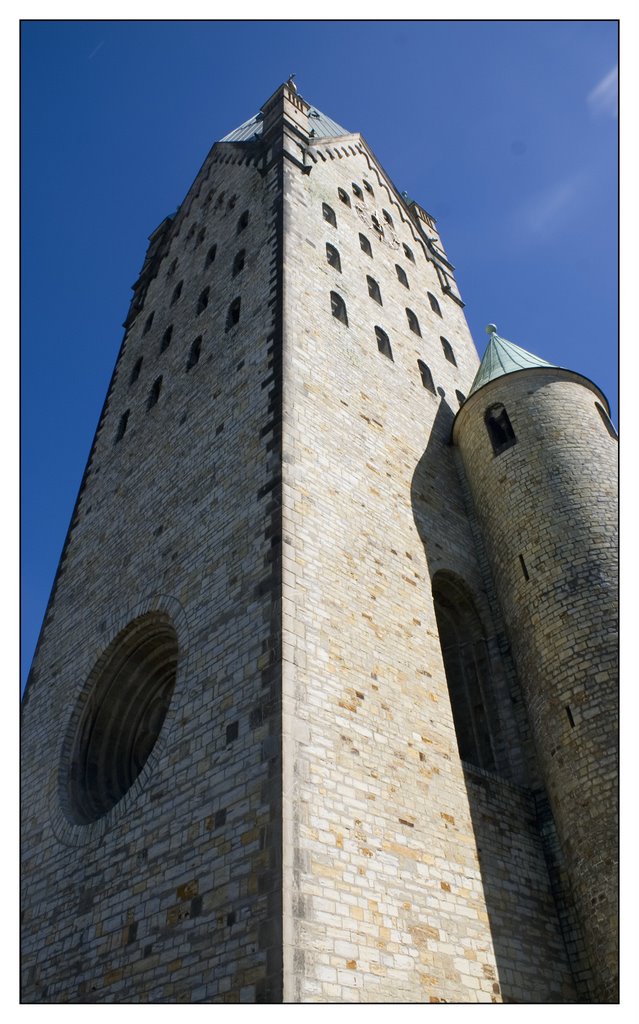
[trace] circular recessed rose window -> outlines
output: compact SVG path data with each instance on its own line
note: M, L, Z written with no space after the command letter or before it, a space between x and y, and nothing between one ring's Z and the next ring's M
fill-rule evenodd
M88 825L103 817L122 799L138 778L159 736L175 686L178 651L177 635L167 614L150 613L135 619L113 641L103 653L90 675L72 719L64 753L60 795L65 815L73 824Z

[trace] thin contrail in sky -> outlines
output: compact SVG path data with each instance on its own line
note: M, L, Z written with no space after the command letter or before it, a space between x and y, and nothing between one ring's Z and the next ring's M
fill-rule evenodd
M104 41L100 41L100 42L95 49L91 52L87 58L89 61L93 58L103 45Z

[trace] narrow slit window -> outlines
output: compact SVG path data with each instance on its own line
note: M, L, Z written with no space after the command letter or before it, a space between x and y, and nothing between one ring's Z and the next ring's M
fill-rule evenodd
M367 275L368 292L370 297L379 304L382 305L382 299L380 290L379 285L373 278Z
M156 405L159 399L162 386L162 376L159 376L154 382L151 388L147 402L147 411L149 411L152 407Z
M187 372L197 364L200 358L202 342L202 336L198 336L192 344L186 366Z
M402 285L408 289L410 288L407 276L405 272L402 267L396 264L395 267L398 279Z
M199 232L197 236L196 242L196 246L200 245L204 239L206 234L206 228L202 227Z
M205 266L210 265L215 260L217 247L214 243L209 249L206 257Z
M245 210L240 217L238 221L237 228L237 234L241 233L247 226L249 221L249 211Z
M173 293L170 304L173 305L179 300L182 291L183 285L183 281L180 281L176 286Z
M114 439L114 443L118 443L123 437L126 432L130 412L131 411L127 409L122 415L119 422L117 431Z
M143 335L146 335L150 330L152 326L154 318L154 311L152 311L148 317L145 323L143 331Z
M442 315L439 303L436 297L432 293L428 292L428 297L432 311L441 317Z
M614 440L618 440L618 436L610 418L601 404L595 401L595 406L609 434Z
M520 564L522 570L522 574L527 582L529 579L529 575L525 561L522 554L519 554L519 558Z
M388 211L384 209L382 211L384 219L390 226L393 226L393 221L392 217Z
M326 243L326 255L328 264L336 270L341 273L341 262L339 252L334 246L329 243Z
M411 262L415 263L415 258L413 252L409 247L409 246L403 243L403 247L406 258L410 260Z
M516 443L516 437L505 408L502 404L495 404L487 409L485 413L484 419L492 446L495 457L511 447Z
M338 194L340 201L350 208L351 202L350 198L348 194L341 186L338 190Z
M417 335L421 337L421 332L419 322L417 317L415 313L410 309L406 307L406 313L409 326L410 330Z
M360 247L369 257L372 257L372 250L370 242L366 236L360 233L359 235Z
M226 329L228 330L237 324L240 318L240 309L241 301L239 296L232 301L229 307L226 324Z
M331 291L330 295L331 301L331 307L332 315L343 323L348 326L348 321L346 307L344 300L338 293Z
M173 276L177 267L178 260L176 256L171 263L168 269L167 273L167 277Z
M451 345L449 341L445 338L440 336L440 340L445 357L451 364L457 366L455 355Z
M245 250L241 249L236 255L233 262L232 271L232 276L234 277L238 275L243 269L245 264Z
M173 331L173 326L172 324L168 326L163 335L160 348L160 353L164 352L170 345Z
M131 375L130 380L130 384L134 383L138 380L142 366L143 360L142 356L140 356L134 365Z
M433 394L436 394L436 390L431 372L428 366L422 361L418 359L418 366L420 373L423 387Z
M333 210L328 204L322 202L322 211L324 220L336 228L336 218L335 214Z
M352 184L352 188L353 194L357 197L355 198L363 199L363 193L361 188L354 182Z
M210 288L207 286L202 292L199 297L197 304L196 311L196 315L201 314L208 305L209 295Z
M393 362L392 348L387 333L380 327L376 325L375 333L379 351Z

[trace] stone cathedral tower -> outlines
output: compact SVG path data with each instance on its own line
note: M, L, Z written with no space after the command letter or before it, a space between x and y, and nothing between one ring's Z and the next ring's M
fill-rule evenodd
M393 185L366 143L305 102L289 80L244 125L214 145L179 210L153 232L66 541L26 692L23 723L23 999L28 1002L447 1001L612 1001L616 999L616 700L614 602L616 441L603 394L579 374L551 366L492 333L480 367L449 261L432 217Z

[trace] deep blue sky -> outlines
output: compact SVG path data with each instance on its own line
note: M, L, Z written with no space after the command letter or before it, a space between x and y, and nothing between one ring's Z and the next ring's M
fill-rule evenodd
M255 113L277 86L295 71L300 94L351 131L360 131L399 189L405 190L436 218L464 300L469 324L480 354L485 344L484 324L494 320L501 334L552 362L577 370L597 382L609 399L617 422L617 216L616 23L608 22L103 22L23 22L21 103L22 173L22 310L21 384L23 677L27 674L86 459L122 336L122 324L151 231L178 206L213 142Z

